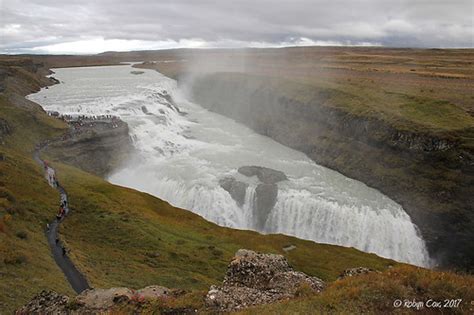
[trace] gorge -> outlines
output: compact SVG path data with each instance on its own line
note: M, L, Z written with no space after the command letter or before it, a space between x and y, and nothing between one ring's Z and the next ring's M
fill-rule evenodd
M135 76L130 65L120 66L56 69L54 76L61 82L28 97L46 109L72 115L116 115L127 123L136 153L121 167L110 173L108 179L113 183L144 191L163 199L176 206L191 210L220 225L241 229L253 229L265 233L281 233L319 242L353 247L385 257L422 266L430 266L431 262L424 242L410 218L401 206L374 189L315 163L304 154L289 148L261 135L233 120L207 110L197 104L190 102L177 86L175 81L150 70ZM268 181L254 171L245 172L256 166L285 174L277 180ZM240 190L240 197L235 198L231 192L237 182ZM259 206L259 190L266 206Z

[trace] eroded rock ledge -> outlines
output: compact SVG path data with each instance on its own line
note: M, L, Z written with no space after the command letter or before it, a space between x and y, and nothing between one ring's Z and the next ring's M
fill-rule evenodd
M221 312L229 312L253 306L271 303L282 300L294 298L299 290L303 288L309 288L316 293L321 292L324 288L324 283L321 279L309 276L304 273L293 270L284 256L272 254L263 254L248 250L242 249L235 254L235 256L229 265L223 284L219 286L211 286L206 298L206 305L214 311Z
M77 122L69 122L71 127L69 132L59 139L50 143L46 151L46 153L63 162L80 168L88 172L104 177L123 163L131 154L133 147L129 134L129 129L127 124L119 119L99 120L84 119L80 124Z

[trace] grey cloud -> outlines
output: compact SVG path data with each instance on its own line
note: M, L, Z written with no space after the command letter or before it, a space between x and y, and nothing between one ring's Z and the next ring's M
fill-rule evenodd
M214 46L227 42L272 44L291 43L293 39L350 43L380 43L387 46L441 47L473 47L473 2L469 0L420 0L416 1L402 0L397 1L381 0L295 0L291 1L271 0L249 0L229 1L191 0L133 1L125 0L85 1L31 0L0 0L0 52L22 52L35 48L96 38L107 40L136 40L148 43L168 41L177 43L197 39Z

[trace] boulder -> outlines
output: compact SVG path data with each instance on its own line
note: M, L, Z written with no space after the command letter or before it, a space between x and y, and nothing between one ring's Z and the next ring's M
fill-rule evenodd
M62 295L57 293L53 291L41 291L38 295L34 296L30 302L22 307L15 312L19 315L28 314L58 314L66 312L66 308L70 300L68 296Z
M225 177L219 181L220 186L230 194L232 198L236 201L239 206L243 206L245 199L246 191L249 185L240 181L239 181L232 177Z
M244 175L249 177L253 176L257 176L259 180L263 183L268 184L274 184L284 180L288 180L287 176L283 172L269 168L258 166L243 166L238 169L238 172Z
M136 290L136 295L140 297L140 298L154 300L159 298L168 296L171 292L168 288L160 286L154 285L150 286L148 286L144 288L137 291Z
M278 194L278 186L275 184L260 184L256 187L255 194L255 202L253 211L254 217L254 222L256 229L261 231L264 230L265 224L267 220L268 216L276 203Z
M292 269L285 257L281 255L271 254L261 254L250 250L240 249L235 255L233 259L229 264L225 278L223 282L225 286L244 286L264 290L269 289L269 284L271 280L276 274L284 272L291 271Z
M75 304L92 310L106 310L112 307L115 303L117 301L129 300L134 296L134 292L128 288L122 287L117 288L103 289L94 289L86 290L77 296L74 300Z
M206 296L206 306L216 312L230 312L254 306L271 303L281 300L293 298L297 295L298 289L304 286L309 287L315 294L321 292L324 288L324 282L320 279L309 276L301 272L293 270L284 256L280 255L259 253L249 250L242 249L237 252L229 265L225 278L221 286L211 286Z

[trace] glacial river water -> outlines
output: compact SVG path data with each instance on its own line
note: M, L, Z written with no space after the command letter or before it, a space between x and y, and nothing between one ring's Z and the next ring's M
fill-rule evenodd
M256 229L254 219L254 195L258 179L238 174L237 167L249 165L263 166L284 172L290 180L278 182L277 201L267 218L263 227L257 228L264 233L281 233L319 242L353 247L385 257L426 267L431 264L425 245L416 228L401 206L379 192L361 183L315 163L304 154L291 149L263 136L232 120L203 108L186 100L174 81L152 70L144 70L143 74L132 74L133 69L128 65L117 66L55 69L54 77L62 83L28 96L47 110L54 110L64 114L80 114L91 115L110 114L119 116L129 124L130 132L136 151L136 156L108 178L110 182L147 192L165 200L176 206L190 210L220 225L242 229ZM227 176L233 176L248 184L244 203L241 207L219 184L219 180ZM181 111L187 114L180 113L169 103L165 94L172 95Z

